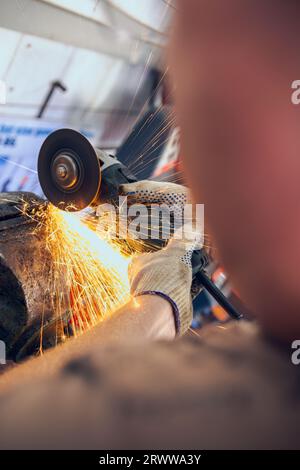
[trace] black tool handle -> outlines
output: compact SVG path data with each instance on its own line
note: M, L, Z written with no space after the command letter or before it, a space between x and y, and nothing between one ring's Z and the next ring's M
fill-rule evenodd
M244 316L239 313L223 294L211 280L207 275L203 269L196 274L197 279L203 286L214 298L225 311L234 319L239 320Z

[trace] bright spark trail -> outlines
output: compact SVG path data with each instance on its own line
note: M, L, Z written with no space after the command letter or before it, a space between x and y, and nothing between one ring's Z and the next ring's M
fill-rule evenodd
M47 248L50 252L53 260L53 271L50 275L50 287L55 294L56 301L54 313L58 323L58 332L65 322L67 311L72 332L75 336L97 324L130 299L130 292L127 271L130 257L120 252L120 248L111 241L102 239L98 232L85 224L77 213L64 212L49 204L46 211L41 211L38 215L41 219L38 230L45 230ZM41 344L42 346L43 327L41 333Z

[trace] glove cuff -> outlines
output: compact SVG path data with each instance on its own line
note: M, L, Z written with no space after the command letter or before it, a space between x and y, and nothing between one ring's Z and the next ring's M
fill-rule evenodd
M167 300L171 303L173 311L177 335L182 335L187 331L190 326L192 319L191 294L185 283L180 287L180 283L174 282L174 278L170 278L170 271L164 272L163 268L159 274L154 275L146 269L138 273L138 274L132 281L131 293L133 296L137 296L149 294L152 295L154 294L159 295ZM181 269L190 270L181 263ZM181 277L184 279L186 275Z
M176 335L180 335L181 329L180 314L177 306L175 302L169 296L162 292L156 291L146 291L139 293L135 294L135 298L136 297L144 295L157 295L163 298L169 302L171 304L174 318L175 325Z

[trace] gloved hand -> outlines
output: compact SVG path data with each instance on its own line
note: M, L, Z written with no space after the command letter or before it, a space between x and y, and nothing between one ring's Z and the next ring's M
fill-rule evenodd
M129 207L135 204L139 205L143 205L149 208L158 205L162 206L160 208L162 218L166 223L163 230L163 237L166 242L171 236L169 228L173 225L169 215L173 214L176 219L176 225L175 229L183 225L183 209L186 204L191 204L190 192L185 186L173 183L152 181L148 180L144 180L138 182L121 185L119 195L127 197L127 206ZM161 220L153 218L149 219L148 214L139 216L141 238L150 239L149 223L151 219L152 229L158 231L163 225ZM132 237L132 232L129 230L129 238ZM167 208L172 208L171 213ZM170 221L170 227L168 224Z
M177 335L182 335L186 332L192 322L192 299L191 295L192 273L192 266L191 259L194 250L201 247L201 234L191 233L191 227L184 227L183 235L188 233L188 237L179 239L173 238L166 247L154 253L149 253L134 257L129 267L129 277L131 288L131 294L134 296L154 294L162 296L171 303L173 310ZM180 209L184 204L191 203L189 191L183 186L172 183L145 181L128 184L121 186L121 194L128 196L129 203L152 204L166 204L172 206L177 205Z
M154 294L160 295L171 303L173 310L177 335L183 335L188 329L192 320L192 299L191 295L192 275L192 265L191 260L193 251L199 247L197 238L195 237L194 241L183 239L184 240L171 239L166 247L154 253L145 254L134 257L129 267L129 278L131 289L131 294L134 296Z
M191 199L189 190L185 186L173 183L144 180L133 183L125 184L120 186L120 194L128 197L130 203L160 204L175 205L184 206L182 205L191 203Z

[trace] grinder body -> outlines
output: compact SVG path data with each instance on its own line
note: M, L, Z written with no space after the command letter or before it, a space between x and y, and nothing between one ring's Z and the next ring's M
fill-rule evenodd
M98 149L95 149L98 157L101 164L101 180L100 189L98 195L92 205L98 205L107 202L117 200L119 196L119 191L120 185L130 183L136 182L137 178L131 173L127 167L114 157Z

